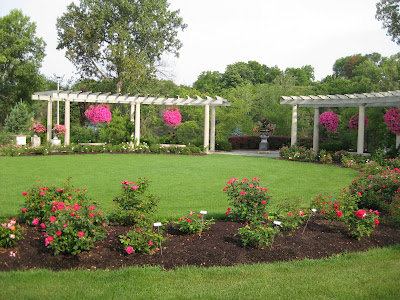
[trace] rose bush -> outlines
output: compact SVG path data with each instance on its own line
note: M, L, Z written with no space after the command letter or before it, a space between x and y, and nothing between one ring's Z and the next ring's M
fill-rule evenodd
M24 227L22 227L18 224L17 223L13 217L10 221L1 224L0 229L0 247L7 248L11 247L17 244L19 240L23 238L23 234L25 231Z
M202 231L210 229L210 226L215 223L213 219L205 219L205 217L201 214L195 215L195 211L190 211L189 216L185 216L176 221L172 223L172 227L186 234L198 234Z

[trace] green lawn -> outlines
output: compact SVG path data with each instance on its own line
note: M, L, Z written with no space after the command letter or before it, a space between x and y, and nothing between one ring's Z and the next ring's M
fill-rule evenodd
M103 270L91 271L86 270L54 272L46 270L34 270L22 272L0 272L0 299L7 299L197 299L397 299L400 294L400 246L382 249L374 249L364 253L335 256L328 259L295 261L286 263L263 264L204 268L188 267L170 271L164 271L157 267L137 268L129 268L112 271Z
M272 158L222 155L192 156L175 155L123 154L99 154L92 155L45 156L35 157L0 157L0 216L13 217L23 204L22 192L38 183L39 178L41 185L61 185L70 176L75 188L86 188L93 199L102 201L104 209L109 212L112 208L112 199L120 193L121 186L120 182L124 180L135 180L141 177L148 177L152 182L149 190L162 197L159 204L158 217L163 218L181 216L191 210L207 210L214 217L221 217L227 209L227 196L221 191L230 177L247 178L258 177L262 179L261 185L268 188L274 202L288 198L292 199L301 198L305 206L309 204L310 199L323 192L338 193L343 187L347 187L358 174L355 170L339 168L335 166L310 164L286 161Z

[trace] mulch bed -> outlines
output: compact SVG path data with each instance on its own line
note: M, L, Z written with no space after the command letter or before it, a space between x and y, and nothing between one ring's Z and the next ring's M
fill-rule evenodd
M313 216L303 234L303 227L298 230L290 232L284 232L282 236L276 236L274 243L265 249L254 249L243 246L239 238L235 236L237 229L243 226L243 224L227 221L216 221L210 230L203 232L201 236L197 235L182 235L170 229L166 232L170 241L163 246L162 252L158 251L151 255L134 254L128 255L121 247L118 236L126 233L130 227L116 226L110 226L104 240L95 244L94 248L76 255L60 255L54 256L50 250L45 247L42 233L35 227L28 227L24 239L20 240L18 245L8 249L0 249L0 271L35 269L65 270L74 269L114 269L131 266L159 265L166 269L170 269L190 265L206 267L215 266L230 266L240 264L267 263L281 261L300 260L305 258L314 259L322 258L345 252L352 252L365 251L370 248L387 246L400 243L400 230L379 225L370 237L365 237L358 241L349 237L344 224L338 222L325 220L318 216ZM15 257L10 257L10 251L16 253Z

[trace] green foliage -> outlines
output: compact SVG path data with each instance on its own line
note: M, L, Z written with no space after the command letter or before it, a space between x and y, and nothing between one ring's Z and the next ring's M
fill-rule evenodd
M31 120L30 120L33 115L34 114L30 112L28 105L24 102L21 101L16 104L8 115L5 120L5 129L6 131L18 134L19 133L28 133L29 129L32 124Z
M186 27L178 11L167 10L169 5L166 0L158 1L151 0L141 1L125 1L98 0L94 1L81 1L78 7L73 3L67 7L67 12L57 19L58 43L57 49L67 49L66 57L74 64L84 77L96 77L115 81L117 92L121 92L125 82L132 86L140 85L149 75L154 73L155 67L164 53L173 53L177 55L182 45L177 38L177 31Z
M45 43L42 38L36 37L36 24L30 21L29 17L23 15L21 10L14 9L7 15L0 18L0 72L1 76L0 85L0 93L1 97L0 106L0 123L2 124L13 106L22 99L30 101L32 93L40 88L43 82L43 78L39 73L39 69L42 61L45 55Z
M177 127L176 132L176 137L177 139L180 143L188 145L188 144L193 142L194 141L200 136L202 136L202 130L199 126L198 122L191 120L192 121L187 121L182 123Z
M160 244L162 244L167 241L167 237L163 237L162 233L156 232L151 225L146 222L139 222L125 235L121 235L119 236L121 244L127 253L130 254L134 252L136 253L149 254L155 252Z
M359 240L364 236L368 236L372 233L376 226L378 226L379 222L378 212L370 210L368 211L362 209L355 211L350 211L343 220L347 224L350 236L355 238Z
M92 128L88 127L82 127L78 124L74 124L71 128L70 137L70 142L73 143L95 143L100 142L100 130L96 130Z
M226 213L231 218L234 220L240 220L253 223L262 220L266 215L270 197L267 193L269 189L259 186L260 178L254 178L250 180L246 178L241 181L236 178L232 178L227 182L227 186L222 190L227 193L229 209Z
M129 116L121 116L120 111L116 108L112 113L112 118L109 124L102 125L100 132L100 140L109 143L116 145L128 141L127 136L129 136L127 131L126 124L126 120Z
M227 151L232 151L232 144L229 142L225 140L220 140L216 141L216 150Z
M274 210L270 210L267 217L270 220L277 220L281 222L280 229L284 231L290 231L298 228L304 221L308 214L308 210L301 209L300 204L300 199L292 200L286 199L280 202L276 205Z
M321 150L319 153L319 161L323 163L324 164L331 164L333 163L333 159L331 154L325 150Z
M161 146L158 144L154 144L150 145L150 151L154 153L164 153L168 151L169 150L165 147Z
M127 180L121 182L122 186L122 194L113 200L116 204L115 215L117 220L122 224L134 224L148 220L150 221L156 209L158 198L147 190L150 184L149 180L145 178L139 178L137 182L130 182Z
M9 144L10 145L2 146L1 144L0 149L0 155L9 156L19 156L24 154L28 151L27 150L26 148L19 145Z
M194 211L190 211L189 216L185 216L172 223L172 227L186 234L199 234L203 231L210 229L210 226L216 223L211 219L205 219L204 215L200 214L196 216Z
M296 145L292 145L294 146L285 146L281 148L280 155L283 158L296 161L304 161L309 162L316 161L317 159L317 153L312 149L308 149L304 147Z
M274 241L275 235L279 233L279 227L269 223L267 225L263 224L258 224L254 225L250 224L238 229L238 233L236 235L240 236L244 246L248 246L261 249L266 247L272 245L273 241Z
M9 221L1 224L0 229L0 247L3 248L8 248L13 246L17 244L19 240L23 238L23 233L25 232L24 228L17 224L14 218L13 218Z
M392 40L398 44L400 44L400 26L398 22L400 15L399 11L400 9L400 3L396 0L380 0L376 5L377 9L376 14L376 19L383 22L383 27L387 29L388 31L387 35L391 36Z

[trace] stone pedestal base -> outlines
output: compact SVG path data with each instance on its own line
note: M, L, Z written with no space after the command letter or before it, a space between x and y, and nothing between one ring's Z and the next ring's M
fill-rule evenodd
M52 140L51 138L51 145L54 146L60 146L61 144L61 140L57 138L53 138Z
M16 145L23 146L27 145L26 144L26 136L16 136Z
M34 148L39 147L41 144L41 138L38 136L35 136L31 137L31 147Z

